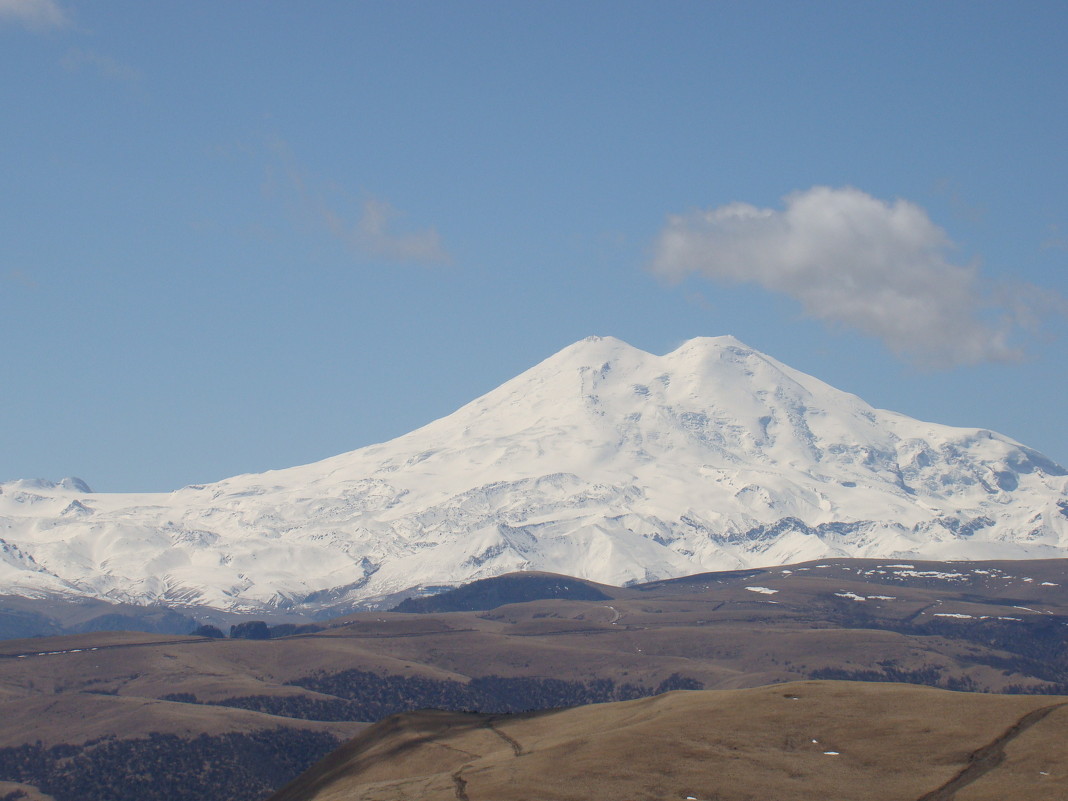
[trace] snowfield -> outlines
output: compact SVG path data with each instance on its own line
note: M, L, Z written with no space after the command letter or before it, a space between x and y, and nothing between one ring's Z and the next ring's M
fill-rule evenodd
M651 355L615 339L592 337L576 343L466 406L405 436L308 465L187 487L165 494L95 494L78 479L13 481L0 485L0 593L29 596L80 595L146 604L205 605L227 610L344 608L414 588L454 584L517 570L547 570L614 584L678 576L702 571L773 565L839 556L946 559L1068 557L1068 471L1035 451L988 430L947 427L880 410L727 337L694 339L666 356Z

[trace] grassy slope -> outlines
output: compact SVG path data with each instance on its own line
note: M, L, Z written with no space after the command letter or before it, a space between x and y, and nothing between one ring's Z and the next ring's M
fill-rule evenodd
M389 613L352 616L319 634L264 641L224 640L106 632L56 638L0 642L0 748L35 742L79 744L109 735L132 739L158 732L188 738L252 732L284 727L349 737L365 728L361 723L293 718L290 709L346 709L344 698L289 683L315 676L333 677L355 670L427 684L463 688L471 677L490 675L581 683L602 678L650 691L674 673L716 689L735 689L803 679L827 672L1000 690L1015 683L1039 688L1068 675L1063 621L1068 619L1068 560L1000 564L1012 580L982 574L951 580L879 574L879 562L831 560L824 569L813 565L736 574L713 574L625 589L601 588L612 597L589 602L556 598L503 606L489 611L412 615ZM401 681L397 709L431 705ZM266 698L251 710L224 705L234 699ZM915 564L917 570L962 571L964 566ZM776 590L773 595L746 589L754 585ZM162 699L192 697L197 703Z
M968 770L972 755L988 747L993 769L964 776L956 790L958 799L1041 799L1067 797L1068 698L974 695L901 685L840 682L805 682L736 691L684 691L642 700L507 717L414 712L379 723L272 797L271 801L330 801L403 799L548 799L594 801L598 799L800 799L850 799L854 801L895 801L928 797ZM1006 744L998 741L1027 714L1052 707L1051 711Z

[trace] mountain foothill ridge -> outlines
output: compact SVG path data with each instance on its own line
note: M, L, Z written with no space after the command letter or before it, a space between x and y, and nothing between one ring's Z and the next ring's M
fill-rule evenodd
M879 409L726 336L692 339L664 356L650 354L611 337L591 337L575 343L453 413L396 439L309 464L153 494L93 493L80 479L14 481L0 484L0 594L30 597L89 597L128 603L211 608L233 612L284 610L313 614L371 606L384 599L521 570L552 571L617 586L714 570L768 566L828 557L971 559L1068 557L1068 471L1036 451L990 430L944 426Z

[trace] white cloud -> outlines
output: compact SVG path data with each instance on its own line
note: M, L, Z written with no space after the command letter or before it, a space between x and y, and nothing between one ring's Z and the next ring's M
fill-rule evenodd
M1033 328L1045 314L1065 311L1064 299L1023 286L986 287L975 265L956 264L949 258L955 247L945 231L931 221L922 207L904 200L885 202L853 188L816 187L786 196L784 211L733 203L707 211L671 217L660 234L651 271L674 281L694 273L719 281L755 284L798 300L808 316L878 337L895 353L923 366L938 367L1019 359L1022 353L1008 341L1018 328Z
M0 20L13 20L33 29L42 29L65 26L69 21L66 14L54 0L0 0Z
M301 217L311 218L317 226L324 226L329 233L342 242L357 257L367 259L382 259L395 262L448 263L452 261L436 229L400 230L397 225L406 215L386 201L366 196L357 214L344 214L338 207L352 207L345 193L317 182L296 166L284 142L276 140L268 146L277 161L268 168L267 194L287 194Z

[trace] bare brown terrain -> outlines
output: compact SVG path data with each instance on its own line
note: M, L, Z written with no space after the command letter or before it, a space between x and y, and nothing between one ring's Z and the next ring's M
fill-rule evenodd
M392 717L374 726L272 797L270 801L354 801L525 799L593 800L608 799L686 799L726 801L834 799L838 801L1033 800L1068 797L1068 698L966 694L903 685L844 682L802 682L744 690L711 692L683 691L646 699L511 716L419 712Z
M106 632L0 642L0 780L30 785L60 801L183 799L214 785L217 798L254 799L262 796L373 722L406 710L433 708L498 714L622 701L678 689L735 690L814 678L932 685L945 689L1046 694L1038 697L992 699L1001 703L1054 703L1049 694L1068 694L1068 561L933 563L881 560L833 560L789 567L710 574L626 588L608 587L565 577L526 574L483 582L419 602L434 612L359 614L329 622L322 632L259 640ZM89 790L80 783L105 759L124 766L156 759L156 770L180 772L189 791L119 785ZM236 776L201 755L221 750L253 766L259 759L280 767L277 775ZM165 749L186 749L181 759L164 760ZM1028 743L1030 728L1012 741ZM280 753L292 755L282 771Z

